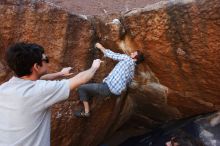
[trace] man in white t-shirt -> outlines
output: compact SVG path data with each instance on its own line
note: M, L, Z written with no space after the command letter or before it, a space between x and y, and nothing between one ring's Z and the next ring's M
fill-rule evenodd
M47 65L49 62L48 57L44 53L44 48L39 45L35 44L27 43L17 43L6 50L6 60L10 68L14 71L15 75L8 81L0 85L0 146L50 146L50 126L51 114L50 107L54 104L60 101L67 99L70 91L87 82L93 77L96 71L100 67L101 60L97 59L93 61L91 68L78 74L70 79L58 81L47 81L58 77L71 75L70 70L72 68L64 68L59 72L51 74L47 74L48 69Z

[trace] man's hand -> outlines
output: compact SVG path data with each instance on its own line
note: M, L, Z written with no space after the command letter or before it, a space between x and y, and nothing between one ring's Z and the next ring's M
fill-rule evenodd
M97 43L96 42L95 47L99 49L104 53L105 49L102 45L103 44Z
M99 59L95 59L93 62L93 63L91 67L92 68L96 69L97 70L100 66L101 62L104 62Z
M74 74L69 72L72 70L72 67L65 67L67 68L63 68L60 72L61 73L63 77L65 77L73 75Z

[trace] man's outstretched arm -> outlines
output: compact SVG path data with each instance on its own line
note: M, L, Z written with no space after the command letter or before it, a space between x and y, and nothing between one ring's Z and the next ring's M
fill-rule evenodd
M81 72L75 76L69 79L70 81L70 90L72 90L83 84L87 83L94 75L97 70L100 66L100 63L103 62L99 59L95 59L97 60L94 60L92 65L91 68L85 71Z
M119 61L124 60L129 58L129 56L125 54L115 53L110 50L103 47L100 43L96 43L95 46L95 47L101 50L105 56L114 59L112 60L116 60Z
M44 75L41 77L39 78L42 80L52 80L62 77L67 77L73 74L74 73L70 73L70 72L72 68L70 67L65 67L67 68L63 68L60 72L52 73Z

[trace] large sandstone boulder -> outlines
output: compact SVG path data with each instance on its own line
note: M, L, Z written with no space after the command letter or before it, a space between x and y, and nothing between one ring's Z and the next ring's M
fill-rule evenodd
M142 65L138 66L135 78L130 88L119 98L113 97L108 100L95 99L92 104L92 116L88 119L78 119L73 116L72 112L80 106L77 103L77 95L75 91L72 92L70 98L66 101L55 105L52 110L52 145L60 145L64 146L77 145L97 145L103 141L111 142L110 138L115 141L121 141L128 136L143 133L159 125L171 120L178 119L208 112L219 110L220 106L220 89L219 80L220 45L219 41L220 37L220 1L216 0L209 1L205 0L196 1L192 0L176 1L168 2L164 1L141 8L121 13L96 16L90 16L75 14L71 11L71 7L65 8L61 0L59 7L50 2L40 1L27 1L5 0L0 3L0 81L4 82L13 75L7 67L4 58L5 49L11 44L18 41L35 42L45 47L47 53L51 59L50 68L51 72L55 72L65 66L73 66L75 74L88 68L91 64L93 59L97 58L101 58L105 61L97 73L92 82L101 82L116 63L103 57L102 53L93 48L94 42L99 41L109 48L116 52L129 53L137 49L141 50L146 55L146 60Z

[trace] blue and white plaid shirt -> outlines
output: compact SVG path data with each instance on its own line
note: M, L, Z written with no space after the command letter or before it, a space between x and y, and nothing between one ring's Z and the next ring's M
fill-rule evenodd
M130 56L123 54L115 53L107 49L104 53L105 56L113 59L119 61L117 64L107 77L102 81L106 83L107 83L108 86L111 92L116 95L120 95L123 90L126 89L127 85L129 85L131 82L134 76L135 66L136 64Z

